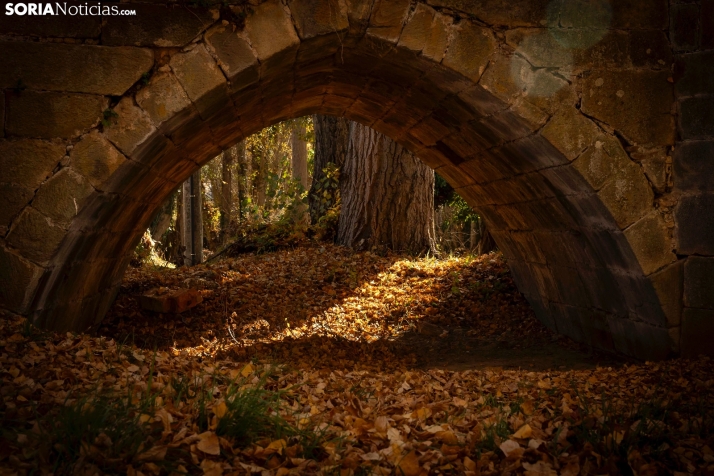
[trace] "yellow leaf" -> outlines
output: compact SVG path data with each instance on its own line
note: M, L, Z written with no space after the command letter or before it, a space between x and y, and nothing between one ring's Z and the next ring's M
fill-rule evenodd
M405 476L418 476L421 472L421 468L419 463L419 459L415 452L416 451L412 451L402 458L396 468L401 471L396 473Z
M216 455L220 455L220 446L219 441L217 436L214 432L208 431L199 435L199 440L197 444L197 448L201 451L207 454Z
M139 422L141 423L145 423L151 420L151 416L147 414L141 414L139 418Z
M248 363L241 371L241 374L244 378L245 377L249 376L252 373L254 372L255 368L252 364Z
M467 456L464 459L463 463L466 470L471 471L477 471L477 466L476 462L472 460Z
M527 424L524 424L513 436L514 438L525 439L529 438L532 436L533 432L532 428Z
M216 405L214 406L213 411L217 418L223 418L227 411L227 406L223 400Z
M272 441L265 449L266 454L268 454L276 452L279 454L283 454L284 449L287 445L286 441L284 439L280 439L278 440ZM270 450L272 451L267 451Z

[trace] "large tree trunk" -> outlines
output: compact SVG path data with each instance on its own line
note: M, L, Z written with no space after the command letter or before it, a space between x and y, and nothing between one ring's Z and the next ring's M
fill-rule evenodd
M385 247L395 251L404 251L414 254L435 252L434 237L434 172L411 153L390 139L365 126L352 122L350 126L350 141L347 157L341 174L340 187L342 206L339 223L338 240L340 244L362 250Z
M161 207L152 221L150 228L153 241L161 241L164 234L168 229L171 223L174 210L175 196L177 194L173 192Z
M343 165L346 159L349 141L349 120L342 118L328 116L314 115L313 119L315 138L314 164L312 184L308 197L310 215L312 224L316 224L321 217L331 208L336 205L339 198L339 187L326 176L326 172L331 164L338 171Z
M221 160L222 171L221 178L220 223L221 243L225 244L230 236L231 218L231 213L233 198L232 189L233 185L232 174L232 167L235 156L232 150L223 152Z

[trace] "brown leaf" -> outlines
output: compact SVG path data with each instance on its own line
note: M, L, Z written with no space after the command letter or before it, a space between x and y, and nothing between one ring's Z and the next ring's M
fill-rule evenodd
M201 451L207 454L216 455L220 455L220 445L218 437L214 432L208 431L199 435L199 439L197 444L197 448Z

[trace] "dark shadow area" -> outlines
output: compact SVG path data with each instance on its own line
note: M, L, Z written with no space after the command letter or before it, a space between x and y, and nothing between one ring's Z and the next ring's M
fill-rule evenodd
M269 360L303 368L345 369L432 368L461 370L491 367L543 370L579 369L623 364L622 357L596 352L544 328L516 286L500 254L440 259L357 253L339 246L311 243L291 250L221 259L209 264L173 270L135 269L127 272L121 291L99 331L101 335L149 349L169 351L202 359L224 358ZM203 302L179 315L159 314L139 308L138 295L158 287L199 289Z

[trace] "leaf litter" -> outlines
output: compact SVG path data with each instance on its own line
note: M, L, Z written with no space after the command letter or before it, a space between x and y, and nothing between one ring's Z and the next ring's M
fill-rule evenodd
M515 288L503 260L496 253L478 258L418 259L353 252L332 245L315 245L265 254L223 259L213 264L175 270L129 269L118 298L96 334L58 334L39 331L20 318L8 316L0 321L1 474L116 474L139 475L180 474L253 474L281 476L291 474L393 474L412 476L439 474L491 475L714 474L714 375L710 358L647 363L619 360L591 352L544 329ZM140 309L138 296L153 289L197 288L204 302L179 315L159 314ZM493 366L479 358L444 361L448 353L498 355ZM515 360L501 359L507 353L516 354Z

